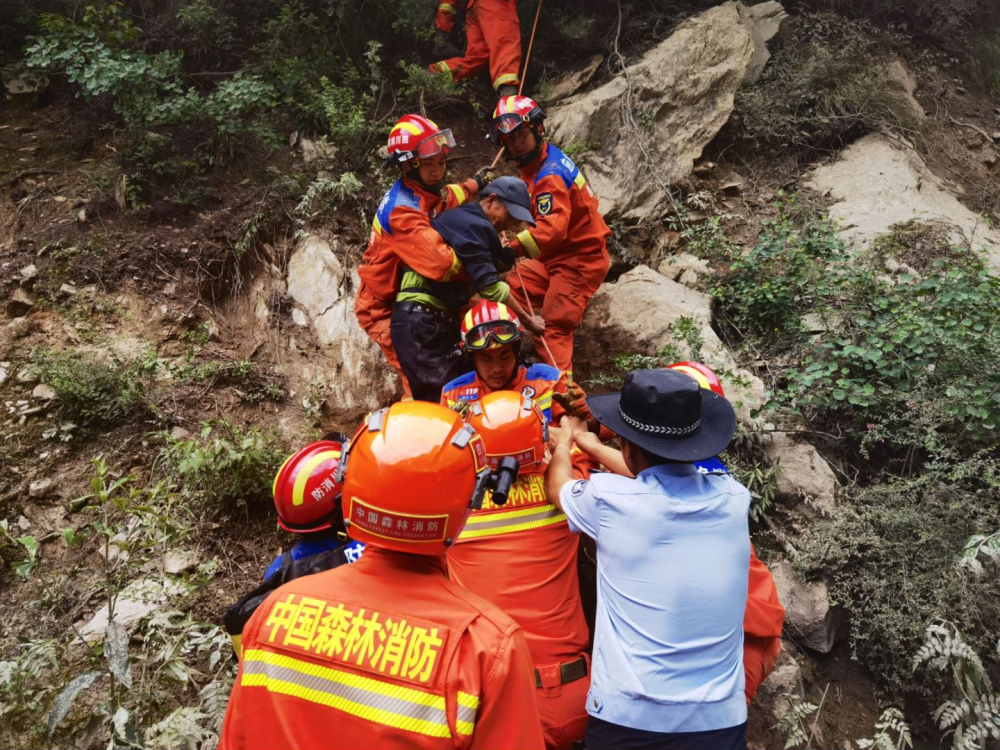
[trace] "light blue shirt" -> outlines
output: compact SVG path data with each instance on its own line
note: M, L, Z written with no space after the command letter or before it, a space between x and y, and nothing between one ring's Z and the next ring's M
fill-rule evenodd
M591 688L586 702L589 714L617 725L659 732L688 732L720 729L740 725L747 719L742 655L744 614L747 596L750 552L748 517L750 494L730 476L700 474L692 464L654 466L633 479L610 474L595 474L589 479L565 484L559 496L571 530L591 536L597 543L597 604Z

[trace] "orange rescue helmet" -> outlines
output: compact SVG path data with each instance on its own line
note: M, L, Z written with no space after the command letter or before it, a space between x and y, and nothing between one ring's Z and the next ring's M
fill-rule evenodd
M712 369L701 363L686 361L682 361L670 365L665 369L670 369L685 374L697 381L700 387L712 391L720 396L726 397L720 380L716 374Z
M472 352L501 347L519 341L523 335L523 329L518 318L505 304L488 300L481 300L465 314L461 324L461 345L464 350Z
M450 129L441 129L432 121L420 115L408 114L401 117L391 130L387 144L387 159L386 164L401 167L406 163L414 163L421 158L429 158L441 153L447 154L457 144Z
M468 421L482 438L485 445L488 465L495 470L503 457L509 456L517 460L520 475L541 473L544 469L545 451L548 435L547 423L537 404L532 399L514 391L496 391L473 403L469 411Z
M344 519L349 535L355 540L398 551L424 555L440 555L457 539L471 511L481 506L490 475L486 462L486 451L481 438L456 412L438 404L408 400L369 414L348 446L344 460Z
M295 533L308 533L329 529L339 512L342 486L336 478L346 437L341 435L332 435L327 438L307 445L286 459L276 475L273 485L273 494L279 525L286 530Z

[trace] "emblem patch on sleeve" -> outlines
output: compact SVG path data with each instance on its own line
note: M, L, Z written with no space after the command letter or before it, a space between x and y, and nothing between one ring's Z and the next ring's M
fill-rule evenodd
M585 489L587 484L587 480L580 479L572 487L570 491L571 496L577 496L582 495Z
M536 201L536 207L538 215L547 215L551 213L553 206L553 198L552 193L547 192L539 195Z

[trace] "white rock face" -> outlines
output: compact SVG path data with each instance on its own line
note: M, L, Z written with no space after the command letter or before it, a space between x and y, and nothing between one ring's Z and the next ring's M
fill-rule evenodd
M354 311L354 291L361 285L356 273L347 275L335 252L336 246L317 236L312 235L303 239L292 255L288 265L287 290L298 306L293 313L295 323L309 325L323 348L324 361L305 364L300 369L300 375L308 381L326 385L327 402L332 409L342 412L362 411L376 408L392 400L397 390L397 377L385 362L382 353L359 326Z
M703 340L700 361L711 367L735 372L750 382L749 388L740 388L734 383L724 383L727 396L741 418L748 419L750 410L761 406L765 397L764 383L751 374L738 370L730 353L711 327L712 297L669 279L645 266L639 266L620 277L616 283L603 285L593 297L578 336L595 340L614 351L635 351L647 354L655 354L668 345L679 346L682 352L686 352L685 344L670 331L671 326L682 317L692 318Z
M602 212L609 218L646 219L659 215L666 207L666 197L659 181L667 185L687 176L704 148L726 123L733 109L735 93L750 71L759 72L767 58L765 42L776 32L783 12L778 2L766 2L749 9L740 2L726 2L680 24L671 36L657 45L622 74L592 91L571 98L551 110L546 124L554 141L565 146L575 142L601 144L588 158L586 176L601 202ZM634 121L623 121L623 111L630 111Z
M545 92L542 98L543 104L561 100L574 94L593 79L604 60L604 55L598 54L592 57L585 65L578 69L563 72L550 81L545 88Z
M913 219L924 220L943 220L954 227L953 241L970 244L977 249L989 247L990 262L994 269L1000 269L1000 232L985 226L980 217L964 206L928 168L924 162L914 151L896 145L883 135L873 134L861 139L845 150L835 162L816 168L806 182L806 186L832 197L837 202L829 208L829 215L844 227L841 236L859 249L868 246L875 237L889 231L893 225Z
M771 462L779 464L783 470L777 485L778 495L788 500L797 501L804 498L808 505L818 510L824 515L829 514L836 508L839 483L832 469L813 446L804 442L796 442L783 433L771 433L765 441L764 446L767 455Z
M841 611L830 606L829 595L826 584L822 581L806 582L796 576L790 562L784 561L770 567L778 592L778 596L786 611L785 630L799 645L821 653L830 653L838 637L842 618Z

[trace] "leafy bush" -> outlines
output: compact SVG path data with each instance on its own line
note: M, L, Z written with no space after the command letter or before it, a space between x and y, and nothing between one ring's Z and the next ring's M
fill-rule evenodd
M185 48L197 55L212 53L216 55L230 47L235 42L236 19L220 10L209 0L193 0L177 12L176 18L183 31L186 33Z
M50 386L56 392L61 416L83 425L111 425L146 411L149 406L146 396L146 381L151 377L156 365L155 357L146 356L125 360L112 353L103 358L84 353L60 353L40 349L33 354L33 368L42 382Z
M928 456L937 460L960 459L997 445L996 427L1000 421L1000 283L988 270L984 255L955 247L949 259L937 259L923 277L903 272L895 276L874 275L881 263L876 257L867 268L861 263L839 280L845 297L835 325L804 350L800 366L788 371L785 387L775 395L774 404L794 409L813 425L834 419L860 429L862 451L880 443L887 449L917 451L917 457Z
M822 571L828 576L832 600L845 605L851 613L851 644L856 658L898 695L916 691L936 704L947 698L948 686L937 680L914 681L909 661L922 645L925 625L940 616L962 623L975 649L991 650L1000 634L1000 578L994 570L988 575L978 575L958 562L971 535L991 533L1000 527L1000 486L994 465L992 479L985 470L966 477L959 471L928 471L912 479L896 479L854 492L851 503L840 506L829 519L814 526L812 535L802 542L796 564L807 571Z
M244 429L223 419L204 423L199 436L186 440L172 438L166 433L160 435L166 444L157 460L160 471L171 481L175 482L183 495L196 499L208 510L229 509L239 506L252 507L269 505L272 481L286 454L273 437L264 434L254 427Z
M763 229L753 248L744 256L739 247L724 239L719 224L710 224L695 235L696 241L692 248L696 252L709 250L708 258L729 264L728 272L717 280L711 291L720 301L724 317L740 335L770 340L801 330L801 314L820 305L830 305L835 301L841 286L840 277L848 256L847 248L836 235L837 229L827 218L800 209L792 195L778 200L779 218L763 222Z

